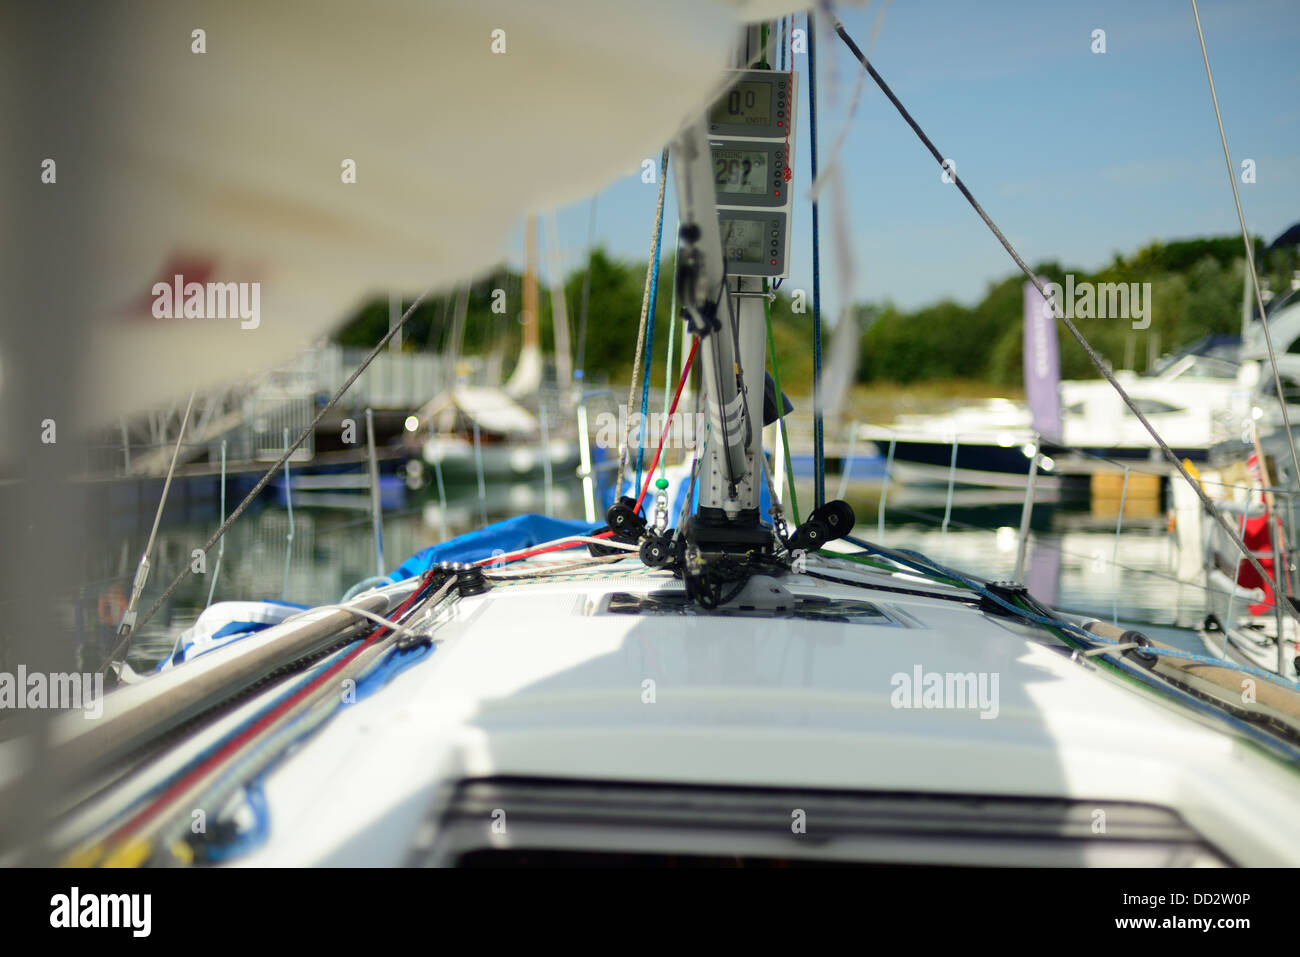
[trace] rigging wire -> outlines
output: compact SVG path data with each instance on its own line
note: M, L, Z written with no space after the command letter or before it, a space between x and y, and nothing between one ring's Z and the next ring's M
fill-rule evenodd
M661 155L659 200L656 218L656 229L652 255L652 274L649 294L641 402L635 482L632 487L640 486L644 457L650 384L651 384L653 351L659 281L663 222L664 218L663 201L668 174L669 149L665 147Z
M1245 249L1246 262L1253 284L1255 298L1265 339L1294 469L1293 475L1300 476L1300 463L1287 408L1287 400L1279 372L1274 345L1268 320L1266 316L1253 254L1253 245L1246 226L1230 152L1227 143L1196 0L1190 0L1219 133Z
M692 347L669 407L656 451L637 499L633 507L633 513L639 510L650 486L655 468L659 461L670 429L672 420L698 350L700 340L697 335L693 341Z
M630 413L634 403L637 383L641 378L641 367L647 334L648 316L651 323L654 319L648 310L652 294L652 284L657 286L658 260L662 228L666 182L666 170L668 151L666 146L661 155L661 164L655 222L655 232L648 266L640 319L627 401L628 418L616 479L616 498L622 488L631 444L631 418Z
M820 298L819 219L819 203L815 195L811 205L813 308L813 406L814 428L814 506L820 508L825 502L824 428L822 402L822 340ZM815 183L818 176L817 145L817 116L815 22L813 10L806 12L810 156L810 179Z
M237 757L240 750L306 700L365 651L373 646L387 633L392 631L391 624L402 618L423 596L440 570L435 566L426 572L418 587L393 611L384 625L376 628L364 639L355 643L354 647L287 696L279 700L216 748L195 766L188 768L168 785L141 810L112 832L104 842L106 847L116 845L126 851L130 835L149 826L151 821L165 812L168 806L201 781L223 762ZM431 598L435 603L445 596L455 582L450 577ZM109 851L109 860L113 858L115 852Z
M669 390L672 384L675 340L675 332L677 321L677 283L679 272L678 256L674 255L674 275L671 291L669 321L669 330L665 371L664 406L664 416L666 422L671 422L672 411L669 407L670 399ZM667 459L660 460L660 478L666 478ZM690 360L693 361L694 346ZM683 376L683 385L685 381L685 370ZM653 473L653 464L650 469Z
M1087 643L1115 644L1114 641L1060 618L1057 614L1031 597L1035 610L1025 609L992 591L987 582L981 582L912 550L888 548L851 536L844 536L845 541L857 546L869 554L879 555L929 577L940 576L978 593L982 597L1031 622L1067 631ZM1237 670L1264 678L1293 690L1300 689L1300 685L1291 682L1276 673L1228 660L1154 646L1145 646L1147 653Z
M1122 386L1107 365L1070 318L1060 311L1058 318L1082 348L1090 361L1115 390L1128 408L1152 437L1161 451L1193 490L1205 508L1263 579L1278 593L1273 578L1232 527ZM841 22L835 20L835 31L935 159L951 178L954 184L1026 276L1048 302L1054 304L1042 281L1027 264L984 210L955 171L944 165L944 157L848 34ZM1291 616L1300 621L1300 612L1288 602L1284 607ZM817 209L814 204L814 224Z
M783 451L783 458L788 490L788 498L796 525L801 519L802 515L798 508L792 461L790 454L785 416L790 410L786 405L782 390L778 359L775 347L769 298L764 296L764 310L769 352L772 365L774 386L778 411L777 424Z
M136 627L136 608L146 583L150 567L150 558L178 459L183 439L191 414L197 387L196 385L191 392L181 424L149 536L136 571L129 602L121 620L117 633L121 642L128 642ZM139 624L147 622L153 611Z
M321 420L395 336L433 290L430 289L416 297L398 321L393 324L357 367L317 412L315 417L286 449L279 459L263 475L201 549L205 554L216 544L261 492L298 447L312 434ZM142 628L192 572L192 563L186 563L140 621L136 628ZM101 670L107 672L116 658L129 644L129 634L114 647Z
M693 435L692 461L690 476L683 496L677 524L677 532L674 540L683 535L688 513L693 502L702 454L706 446L711 424L706 423L704 437ZM694 422L699 421L704 392L702 381L695 395Z
M865 87L866 74L859 71L850 98L850 103L843 126L829 153L829 159L825 164L821 174L810 186L810 195L819 195L828 180L828 176L840 166L840 157L860 105L862 92ZM871 53L876 44L883 25L883 21L891 0L885 0L874 20L866 48L867 55ZM869 0L863 11L864 15L871 4Z

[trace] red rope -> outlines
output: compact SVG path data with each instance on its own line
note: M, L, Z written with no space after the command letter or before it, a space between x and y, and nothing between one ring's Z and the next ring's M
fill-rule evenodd
M794 18L792 13L790 17L790 24L787 34L789 46L787 93L787 102L785 130L785 153L783 177L787 184L793 179L793 172L790 163L790 132L794 110L794 104L793 77L794 73L793 50L793 40Z
M359 645L337 662L247 727L178 781L111 835L106 843L113 844L128 835L194 783L215 765L236 751L253 737L263 731L295 705L321 686L389 630L386 626L379 626ZM436 566L427 571L416 590L388 617L390 621L398 619L412 605L438 570Z
M523 553L506 558L497 556L492 556L472 562L475 565L487 565L496 563L505 564L542 554L574 548L586 547L587 542L567 541L550 545L542 546ZM585 537L594 538L609 538L615 533L611 530L605 530Z
M634 506L633 511L639 510L648 490L655 469L661 456L668 433L679 402L680 397L692 366L699 346L699 340L698 336L694 338L692 347L672 400L667 420L664 425L656 452L648 470L642 488Z

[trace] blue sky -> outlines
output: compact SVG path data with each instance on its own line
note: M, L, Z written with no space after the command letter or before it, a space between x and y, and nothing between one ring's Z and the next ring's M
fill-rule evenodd
M1091 269L1151 241L1235 233L1239 229L1188 0L893 0L870 59L1027 261L1047 259ZM932 158L868 77L841 156L845 188L841 196L854 266L848 280L854 301L891 299L906 308L950 298L972 303L1015 266L952 185L945 185ZM1300 216L1300 0L1201 0L1199 7L1229 144L1236 167L1247 157L1256 161L1257 183L1239 185L1248 228L1270 240ZM617 256L645 262L652 232L656 188L631 175L602 190L597 199L596 240ZM846 108L860 67L834 35L819 46L819 156L823 169L846 121ZM580 264L587 239L589 200L556 212L566 269ZM811 218L806 201L795 207L790 287L811 287ZM835 314L838 285L826 198L822 207L822 287L825 315ZM809 154L806 88L801 86L795 155L796 187L806 196ZM865 50L880 0L839 11L848 31ZM676 221L670 177L665 230L666 255ZM1093 29L1106 30L1106 54L1091 53ZM519 229L512 248L523 247Z

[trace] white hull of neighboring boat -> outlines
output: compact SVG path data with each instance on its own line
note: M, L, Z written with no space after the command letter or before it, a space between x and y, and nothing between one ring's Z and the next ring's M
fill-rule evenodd
M1029 453L1038 444L1029 407L997 397L961 406L942 413L900 415L891 426L860 427L858 436L875 442L883 451L894 442L895 475L926 483L948 482L953 443L957 444L957 483L1021 488L1029 471ZM1202 461L1211 446L1237 433L1250 414L1249 389L1233 379L1205 376L1205 358L1187 355L1157 376L1138 376L1126 371L1116 375L1152 424L1179 457ZM1059 483L1059 476L1095 472L1106 458L1140 467L1165 469L1164 462L1149 433L1104 380L1068 380L1058 384L1062 409L1059 447L1076 450L1041 465L1038 483Z
M1234 586L1226 574L1215 567L1206 576L1207 591L1206 610L1222 627L1200 629L1201 638L1209 652L1216 657L1223 657L1278 674L1277 627L1276 617L1272 610L1261 616L1248 613L1249 606L1264 600L1263 591ZM1300 680L1295 661L1300 652L1296 645L1298 633L1297 623L1288 617L1284 622L1283 676L1292 681Z
M480 454L484 475L495 479L538 474L544 470L545 458L541 441L515 441L481 444L477 454L473 441L457 436L438 435L427 440L423 447L423 458L431 465L440 465L445 476L476 476ZM557 477L570 478L578 463L578 450L576 442L562 439L552 439L546 446L551 466L556 471Z
M931 486L947 485L950 481L956 485L1021 490L1025 490L1028 474L964 468L953 469L938 465L908 461L896 456L891 468L891 479L906 485ZM1063 481L1060 476L1040 473L1035 479L1036 492L1061 491ZM1036 501L1043 501L1036 497Z

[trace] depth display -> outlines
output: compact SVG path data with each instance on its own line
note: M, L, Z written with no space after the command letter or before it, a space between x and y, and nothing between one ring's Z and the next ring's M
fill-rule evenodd
M737 193L747 195L767 194L769 187L769 177L768 150L715 149L712 154L715 176L715 184L718 194Z
M711 158L717 204L721 206L764 207L782 207L787 205L787 184L784 179L785 165L785 147L783 142L773 143L735 139L710 140Z

